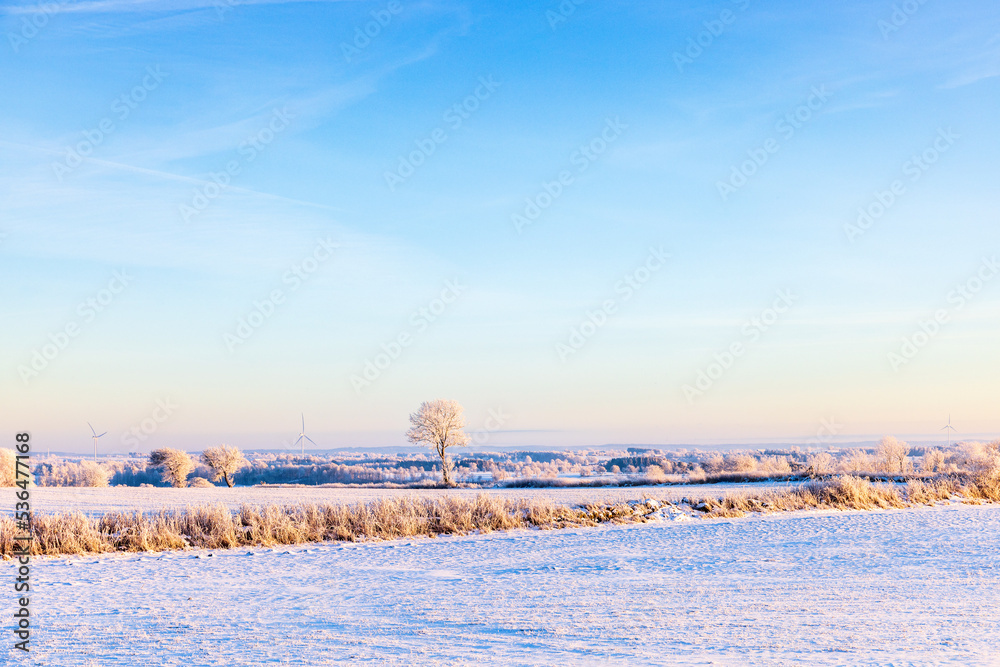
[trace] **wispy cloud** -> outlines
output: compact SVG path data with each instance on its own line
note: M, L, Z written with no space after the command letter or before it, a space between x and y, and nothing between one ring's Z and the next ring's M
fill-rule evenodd
M943 84L940 88L945 89L953 89L973 84L983 80L1000 76L1000 64L996 64L979 70L966 72L955 77Z
M93 0L85 2L58 2L59 13L108 13L131 12L170 12L209 8L215 8L221 6L259 5L314 3L330 4L355 1L353 0L235 0L231 4L227 0ZM0 13L16 15L40 13L51 9L39 2L22 3L24 2L0 7Z

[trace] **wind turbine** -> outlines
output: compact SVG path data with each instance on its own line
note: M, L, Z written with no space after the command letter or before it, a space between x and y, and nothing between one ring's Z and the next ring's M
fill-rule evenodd
M305 433L304 420L304 414L302 414L302 429L297 440L292 444L299 444L301 441L301 453L304 457L304 441L308 441L316 447L316 443L309 438Z
M954 428L951 424L951 415L949 414L948 424L940 430L947 430L948 434L948 445L950 448L951 438L952 432L956 432Z
M97 449L98 439L106 434L107 432L101 434L97 434L92 425L88 422L87 422L92 431L92 436L94 443L94 456L95 462L97 459Z

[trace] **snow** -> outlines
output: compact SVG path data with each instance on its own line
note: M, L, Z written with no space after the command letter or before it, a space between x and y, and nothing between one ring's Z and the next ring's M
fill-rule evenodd
M998 637L1000 507L943 506L899 511L790 513L728 520L689 520L559 531L533 531L384 542L50 559L33 559L34 649L27 664L65 665L396 664L668 664L775 665L913 664L996 665L1000 660Z

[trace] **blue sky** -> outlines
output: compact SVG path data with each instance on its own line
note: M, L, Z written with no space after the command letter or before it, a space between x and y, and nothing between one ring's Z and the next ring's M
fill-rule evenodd
M86 420L109 432L105 451L144 451L167 444L196 450L222 441L247 447L280 446L295 436L301 411L320 446L402 445L408 414L427 398L457 398L485 447L519 443L539 446L804 441L820 434L855 440L890 433L922 438L952 419L965 437L1000 432L995 406L1000 286L992 260L1000 253L996 177L1000 67L1000 8L989 2L655 3L268 2L95 0L83 2L7 3L1 8L3 105L0 109L0 277L2 284L0 423L7 433L27 428L52 449L86 451Z

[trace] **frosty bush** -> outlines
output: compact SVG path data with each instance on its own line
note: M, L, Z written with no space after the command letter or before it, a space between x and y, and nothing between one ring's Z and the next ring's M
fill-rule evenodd
M658 465L651 465L646 468L645 474L647 479L648 480L653 483L661 483L666 480L666 475L662 467Z
M102 487L108 487L111 471L107 468L92 461L75 462L71 461L51 461L38 464L34 467L36 483L40 486Z
M239 449L222 444L220 447L205 449L200 458L212 471L214 481L224 480L228 487L233 487L232 475L249 464Z
M791 473L791 468L787 456L762 456L758 465L758 469L762 472L785 474Z
M963 442L958 444L956 452L950 457L960 468L976 474L987 473L1000 466L1000 453L998 453L996 443L968 442Z
M810 457L806 463L814 475L825 475L831 472L833 468L833 458L829 453L821 452Z
M90 461L83 461L81 465L80 479L83 483L79 485L90 487L109 487L110 471L94 462Z
M898 440L892 436L886 436L879 442L878 449L878 453L880 469L884 472L891 473L905 473L907 466L907 457L909 450L907 444Z
M925 452L922 462L922 470L926 473L943 472L945 469L945 456L944 452L938 449L933 449Z
M872 456L863 450L854 450L842 458L839 463L839 470L846 472L870 472L874 471L876 467Z
M758 466L758 461L755 457L745 454L735 454L726 458L725 463L726 469L735 472L751 472L757 470Z
M188 454L179 450L168 448L163 448L152 451L149 458L150 465L161 467L163 481L177 488L185 487L187 477L194 468L194 463Z
M15 469L16 461L14 451L5 448L0 450L0 487L13 487L15 484Z

